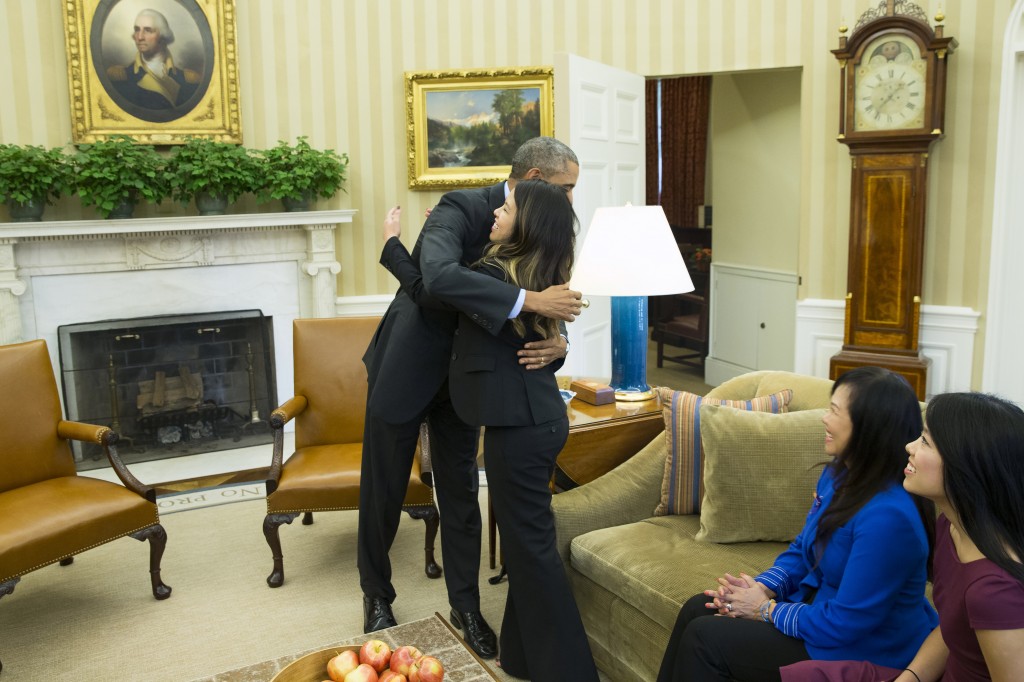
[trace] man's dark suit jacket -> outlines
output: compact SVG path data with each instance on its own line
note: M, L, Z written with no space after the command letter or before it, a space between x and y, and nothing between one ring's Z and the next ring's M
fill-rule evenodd
M560 358L542 369L528 371L518 361L516 351L522 348L524 343L543 339L540 335L528 330L525 338L517 336L510 323L504 324L499 334L494 336L462 314L455 335L449 381L449 389L452 403L459 417L468 424L481 426L524 426L541 424L566 415L566 406L559 392L554 373L565 361ZM481 271L500 279L504 276L501 270L490 265Z
M430 214L410 257L398 239L390 239L380 260L403 284L384 316L363 358L369 374L368 412L390 423L406 423L422 412L447 378L458 314L455 309L464 311L477 325L495 335L500 331L519 296L520 288L481 273L472 272L464 267L478 260L489 239L494 210L504 203L504 182L490 187L456 191L445 194ZM438 306L437 299L449 304L449 309L428 306Z

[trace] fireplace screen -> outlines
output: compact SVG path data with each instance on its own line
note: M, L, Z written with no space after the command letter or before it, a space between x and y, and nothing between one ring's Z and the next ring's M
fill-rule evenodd
M272 319L255 310L164 316L67 325L58 328L59 351L65 406L70 420L109 426L120 434L119 453L130 463L271 443L268 415L276 405L276 395ZM78 470L109 466L98 445L73 442Z

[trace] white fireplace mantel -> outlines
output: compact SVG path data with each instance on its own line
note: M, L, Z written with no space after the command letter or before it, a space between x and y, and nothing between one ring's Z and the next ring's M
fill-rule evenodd
M257 309L274 318L278 386L291 387L291 321L297 317L335 317L339 267L334 236L339 225L353 222L354 209L304 212L145 218L117 220L48 221L29 223L0 223L0 345L40 338L47 340L56 370L57 328L64 324L159 315Z

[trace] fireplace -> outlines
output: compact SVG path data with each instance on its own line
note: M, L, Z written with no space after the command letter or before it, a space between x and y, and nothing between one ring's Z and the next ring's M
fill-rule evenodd
M142 318L202 315L206 328L227 311L262 311L262 323L270 344L254 354L254 376L273 375L278 398L264 382L267 402L290 397L293 385L292 322L295 318L332 317L338 314L336 280L341 269L336 256L335 232L351 224L355 210L331 210L307 212L104 220L54 221L3 224L0 230L0 344L40 338L47 341L58 383L67 368L58 353L63 351L58 328L92 324L98 320L120 320L121 329ZM110 347L98 369L94 367L88 385L108 411L94 416L101 423L110 423L109 357L119 342L108 340ZM135 426L130 410L137 409L133 389L122 386L116 390L122 433ZM246 384L245 354L235 348L233 380ZM241 399L231 399L232 409L251 419L247 385ZM180 388L181 362L171 362L160 370ZM235 424L216 424L227 436L216 440L228 447L239 447L233 439ZM115 380L121 384L130 360L115 357ZM131 433L136 442L125 441L120 449L127 455L150 436ZM65 391L66 407L77 409L78 393L86 388ZM222 379L208 378L203 370L203 393ZM186 363L186 376L199 371ZM81 452L83 467L91 455ZM258 427L244 428L244 438ZM260 402L260 419L268 418Z
M272 442L266 418L277 403L272 321L257 310L162 316L65 325L58 327L59 354L64 401L69 420L109 425L121 435L120 454L129 463L263 444ZM79 471L108 465L99 445L73 442Z

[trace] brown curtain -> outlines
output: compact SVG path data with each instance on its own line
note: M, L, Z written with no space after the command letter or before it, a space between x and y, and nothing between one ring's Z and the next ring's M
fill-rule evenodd
M646 116L646 206L659 205L658 168L658 139L659 133L658 129L657 108L658 104L657 93L659 81L655 79L646 81L645 88Z
M682 227L692 227L697 225L697 206L705 203L705 167L706 163L711 76L697 76L661 80L662 137L661 142L662 186L657 202L652 202L651 187L657 188L657 166L651 163L652 150L650 131L652 126L652 112L657 106L652 106L651 81L647 83L648 121L648 203L660 203L663 207L670 224ZM656 164L657 145L656 138L652 149Z

